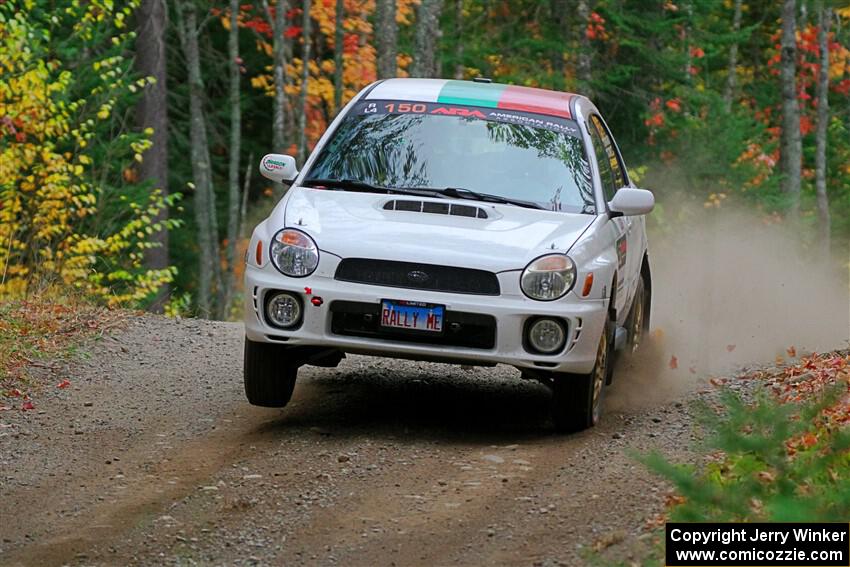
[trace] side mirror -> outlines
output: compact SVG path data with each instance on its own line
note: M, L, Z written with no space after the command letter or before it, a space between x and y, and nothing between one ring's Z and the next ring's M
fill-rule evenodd
M608 205L610 211L616 213L626 216L635 216L648 214L653 210L655 202L653 193L647 190L625 187L618 190Z
M259 171L263 176L272 181L289 185L294 181L298 173L295 160L292 156L281 154L267 154L260 160Z

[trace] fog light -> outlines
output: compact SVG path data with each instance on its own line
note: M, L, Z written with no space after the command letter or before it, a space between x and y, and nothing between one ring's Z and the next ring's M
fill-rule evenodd
M283 328L290 328L298 324L301 320L302 306L300 299L294 295L285 292L281 292L272 296L266 303L266 313L268 320L272 325Z
M531 346L536 350L545 354L550 354L559 350L564 346L566 335L564 326L561 322L552 319L542 318L532 323L528 330L528 340Z

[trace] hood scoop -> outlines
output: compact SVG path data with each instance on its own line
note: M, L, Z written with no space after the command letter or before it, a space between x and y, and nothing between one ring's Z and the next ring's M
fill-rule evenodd
M385 210L413 212L448 215L472 218L486 219L489 218L488 213L482 208L475 206L453 203L428 201L410 200L389 200L381 207Z

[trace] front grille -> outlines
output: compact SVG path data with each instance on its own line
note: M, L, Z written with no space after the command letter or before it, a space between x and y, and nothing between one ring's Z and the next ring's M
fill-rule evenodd
M351 258L347 258L340 261L334 279L344 281L375 285L465 294L490 295L499 295L500 289L496 274L482 270L408 262Z
M380 326L380 304L345 301L333 301L331 305L331 333L339 335L438 345L485 349L494 349L496 337L496 319L489 315L445 310L443 331L439 333L388 328Z

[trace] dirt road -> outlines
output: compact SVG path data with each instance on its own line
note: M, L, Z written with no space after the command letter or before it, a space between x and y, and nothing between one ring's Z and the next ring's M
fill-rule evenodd
M91 357L68 369L72 387L39 397L35 411L0 413L0 565L303 565L584 565L586 550L595 545L626 558L643 532L646 519L661 510L667 489L629 455L657 448L670 455L685 451L694 435L686 404L673 400L648 410L628 409L609 411L600 427L577 435L555 436L546 420L549 393L542 385L519 380L517 371L507 368L465 370L451 366L350 356L338 369L303 368L291 405L283 411L253 408L244 401L241 382L241 325L188 320L175 322L145 315L90 348ZM609 389L608 396L623 398L624 380Z

